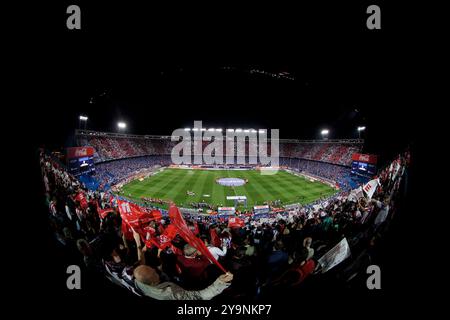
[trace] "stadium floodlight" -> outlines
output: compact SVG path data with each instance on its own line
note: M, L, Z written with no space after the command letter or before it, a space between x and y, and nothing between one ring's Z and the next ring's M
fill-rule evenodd
M190 128L185 128L184 131L190 131Z
M198 131L198 128L193 128L192 131Z
M215 129L216 132L222 132L222 129L218 128L219 129Z
M236 129L235 132L242 132L242 129Z
M251 130L252 133L256 133L258 131L254 129Z
M245 129L244 131L245 133L249 133L251 131L249 129Z
M259 129L259 133L265 133L265 130L263 129Z
M325 129L321 131L321 134L324 135L328 135L329 131L328 129Z
M124 122L118 122L118 124L117 124L119 129L125 129L126 127L126 123Z
M210 129L207 130L211 132L215 131L215 129L214 128L210 128Z
M367 128L364 126L358 126L357 130L358 132L358 136L361 140L361 132L365 130Z
M227 132L234 132L234 129L227 129Z
M201 128L201 131L206 131L206 128Z
M88 119L88 117L86 116L80 115L79 118L80 121L87 121Z

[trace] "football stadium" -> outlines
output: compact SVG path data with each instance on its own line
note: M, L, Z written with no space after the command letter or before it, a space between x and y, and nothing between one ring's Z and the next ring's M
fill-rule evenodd
M235 6L227 2L212 3L159 1L133 2L60 1L56 4L41 0L32 7L23 5L10 29L29 21L30 27L21 29L11 47L17 61L6 60L13 71L5 83L15 86L10 104L4 102L4 171L13 176L4 180L3 202L14 207L4 212L3 229L12 232L5 242L5 275L12 288L5 290L6 296L19 299L13 314L22 311L42 312L45 318L106 319L179 319L190 320L238 317L285 320L323 318L331 320L361 318L383 319L424 307L427 315L434 311L421 296L439 292L428 286L442 283L444 269L427 273L431 261L442 261L447 250L439 250L443 211L430 209L436 204L446 208L433 177L443 181L442 126L437 123L440 104L434 102L440 87L433 73L441 71L438 29L432 22L429 33L422 19L437 8L393 2L307 1L291 3L258 2ZM444 294L430 300L438 305Z
M328 130L321 130L322 139L307 140L280 138L273 134L267 139L268 129L247 129L188 127L180 129L183 134L161 135L142 135L120 132L105 132L80 128L88 117L81 114L79 128L75 130L71 145L61 152L40 149L40 164L51 224L57 240L64 245L73 242L86 269L102 270L98 277L104 277L130 294L160 300L223 299L244 298L263 299L323 285L325 279L338 286L351 287L366 280L365 269L371 265L372 257L365 246L378 242L389 229L411 157L406 149L381 164L377 154L364 153L364 138L328 139ZM359 133L367 128L358 126ZM119 122L118 129L127 125ZM224 138L222 132L231 133Z

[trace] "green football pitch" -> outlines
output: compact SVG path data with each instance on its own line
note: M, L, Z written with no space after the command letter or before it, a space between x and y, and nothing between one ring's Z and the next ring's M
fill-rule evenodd
M297 203L305 204L336 193L335 189L318 181L312 182L306 179L281 170L273 175L262 175L259 171L253 170L201 170L179 169L170 168L162 171L141 181L135 180L123 186L120 195L133 200L139 200L143 197L171 200L181 207L190 207L191 203L205 202L216 206L234 206L234 201L226 200L226 196L247 196L247 206L262 205L266 201L281 200L282 205ZM215 181L220 178L240 178L248 181L243 186L233 187L220 185ZM188 195L187 191L191 192L195 195Z

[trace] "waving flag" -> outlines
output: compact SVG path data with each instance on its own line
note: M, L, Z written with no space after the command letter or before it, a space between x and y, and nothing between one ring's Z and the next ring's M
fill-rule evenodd
M366 194L369 200L370 199L371 199L377 188L379 184L379 179L373 179L363 186L363 190Z
M217 265L222 271L226 273L226 271L223 267L213 256L202 240L195 236L192 231L187 225L179 210L175 205L171 205L169 211L169 217L171 221L171 225L174 225L177 229L178 234L189 244L200 252L206 257L213 263Z
M120 214L123 220L124 220L133 228L140 228L144 224L146 224L154 220L161 220L162 216L160 210L149 210L138 205L121 200L117 200Z
M219 237L215 228L211 228L210 231L211 244L216 247L221 247L221 241Z
M352 190L349 195L348 198L349 201L358 202L360 198L361 198L365 195L363 195L363 190L361 186L356 189Z
M111 212L114 212L114 210L115 209L111 208L102 209L99 205L98 201L96 201L96 204L97 212L102 220L103 219Z
M245 221L237 217L230 217L228 221L228 227L233 228L240 228L244 226L245 226Z
M154 233L147 232L145 240L146 247L150 247L154 245L160 249L164 249L167 247L172 245L171 242L175 237L177 233L177 228L173 225L169 225L160 236L156 237L155 238Z

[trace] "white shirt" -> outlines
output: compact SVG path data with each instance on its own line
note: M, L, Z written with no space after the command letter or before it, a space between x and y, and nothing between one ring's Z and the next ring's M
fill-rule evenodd
M219 248L212 246L208 246L208 249L216 260L218 260L220 256L225 256L227 252L227 248L225 245L222 250Z

